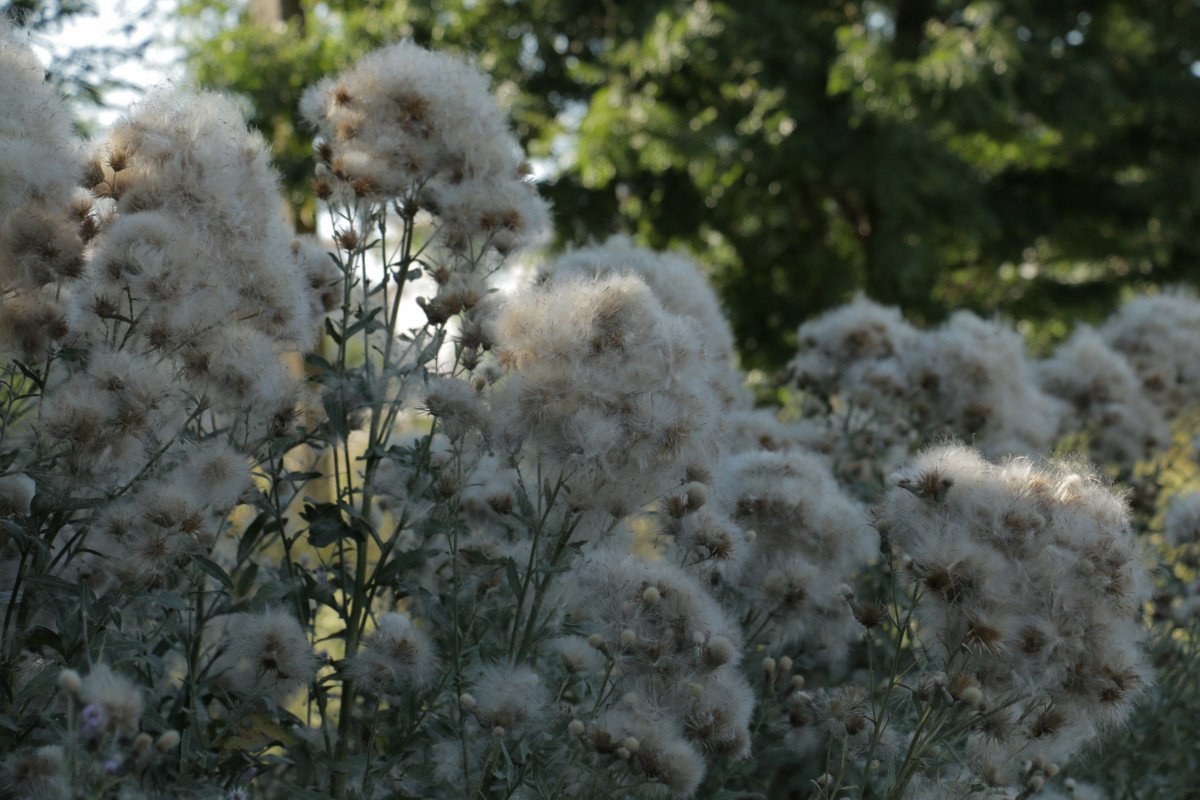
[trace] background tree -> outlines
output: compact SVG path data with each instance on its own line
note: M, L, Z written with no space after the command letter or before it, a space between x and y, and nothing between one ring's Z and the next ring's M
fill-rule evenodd
M50 50L46 78L54 83L62 94L71 99L76 109L106 107L105 95L109 90L138 88L113 76L114 69L123 63L144 57L151 43L147 38L129 36L127 41L118 44L97 40L90 44ZM36 43L44 45L65 26L79 20L96 16L97 5L89 0L0 0L0 19L5 19L27 30ZM134 34L137 22L149 16L154 11L151 3L144 3L133 10L122 31L127 35Z
M725 299L749 366L779 366L789 353L797 322L861 289L882 302L899 304L917 319L937 320L953 307L1002 312L1031 322L1047 338L1066 330L1068 319L1106 314L1126 286L1190 280L1198 259L1194 229L1200 193L1196 106L1200 98L1200 17L1195 0L1124 0L1059 3L915 0L852 2L773 0L749 3L648 0L626 3L585 0L326 0L269 0L255 3L190 3L189 64L201 82L242 93L277 152L299 223L311 226L309 136L292 125L301 88L382 42L409 35L422 44L474 53L509 97L521 136L546 176L544 191L555 202L560 245L623 231L654 247L686 247L708 266Z

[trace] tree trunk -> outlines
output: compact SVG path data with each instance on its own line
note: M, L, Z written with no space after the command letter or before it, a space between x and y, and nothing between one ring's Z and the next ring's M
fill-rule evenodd
M250 0L249 7L250 18L256 23L265 26L270 26L293 19L297 19L303 22L303 11L300 0Z

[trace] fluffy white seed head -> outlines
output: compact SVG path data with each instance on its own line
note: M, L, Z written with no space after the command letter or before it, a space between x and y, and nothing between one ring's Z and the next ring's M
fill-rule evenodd
M371 200L400 199L408 214L424 208L442 219L440 238L453 252L476 256L488 247L504 254L540 241L548 225L549 208L526 179L528 171L519 145L510 130L508 119L491 94L487 76L467 61L404 41L369 53L347 71L323 81L305 93L300 110L323 137L318 149L328 186L326 195L349 200L360 198Z
M1167 416L1172 417L1194 406L1200 393L1200 302L1191 291L1177 290L1155 295L1140 296L1123 305L1101 328L1100 332L1112 348L1124 355L1148 394Z
M349 662L348 671L358 679L362 685L378 693L398 693L421 690L427 687L436 676L437 662L435 646L427 633L415 624L407 614L390 612L379 617L374 631L365 639L363 649Z
M1140 614L1148 593L1148 578L1123 499L1086 466L1059 462L1036 464L1021 458L993 464L967 448L945 445L921 452L902 470L879 508L878 524L892 545L910 559L907 571L921 593L917 609L924 651L935 663L961 651L954 668L974 674L985 697L1017 697L1013 722L989 748L985 761L995 769L1009 769L1016 752L1032 752L1057 761L1064 760L1093 738L1124 720L1150 678Z
M29 513L36 490L36 482L23 472L0 477L0 516L15 515L25 515Z
M939 434L971 437L984 454L996 456L1007 454L1029 455L1048 451L1055 442L1066 407L1063 402L1041 391L1027 356L1024 341L1017 332L996 321L983 320L969 311L958 311L940 327L920 337L905 362L915 395L912 401L918 426L927 438Z
M543 282L574 275L598 278L614 275L635 274L647 284L665 309L675 314L694 320L701 337L706 357L714 366L714 384L725 396L728 404L744 404L732 331L716 293L696 263L682 254L657 252L636 246L627 236L614 235L601 244L568 251L544 270L540 278Z
M477 720L486 728L502 728L507 732L519 733L536 729L544 720L550 701L549 694L538 673L526 666L486 665L479 669L471 683L471 693L477 703L472 710Z
M270 609L262 612L241 615L231 626L229 632L229 645L232 653L238 661L237 668L243 672L244 686L248 692L264 692L277 699L283 699L311 680L315 672L317 660L307 637L296 618L281 609Z
M97 715L98 727L108 732L129 734L136 731L143 711L143 700L141 692L126 678L116 673L105 664L96 664L82 680L79 700L86 712L89 706L100 708L103 712Z
M1096 330L1082 325L1046 360L1037 364L1038 379L1043 390L1069 403L1075 413L1064 419L1064 427L1088 429L1089 453L1097 462L1131 466L1146 454L1170 442L1170 431L1162 411L1154 402L1125 356L1110 347Z
M93 146L96 159L105 165L93 191L112 199L119 216L96 240L93 294L108 297L125 288L150 307L143 327L152 344L155 336L195 343L208 329L234 319L280 341L308 344L314 328L308 280L296 269L291 237L281 213L282 201L264 140L247 129L240 111L233 101L216 93L158 92L138 105ZM113 160L119 157L121 170L114 169Z
M527 442L573 477L573 502L605 506L611 501L630 510L680 483L691 470L706 470L716 450L719 434L719 403L708 384L711 367L699 345L693 323L666 311L643 282L630 274L600 278L564 279L517 293L503 304L494 323L497 353L508 374L491 398L501 431L512 443Z

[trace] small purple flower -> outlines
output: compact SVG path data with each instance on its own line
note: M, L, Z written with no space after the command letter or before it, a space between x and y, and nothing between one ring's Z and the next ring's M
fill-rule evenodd
M247 789L243 787L235 787L228 792L226 796L226 800L249 800L249 793Z
M121 760L114 758L112 758L105 761L103 767L107 775L116 775L121 766Z
M107 723L107 715L103 707L98 704L93 703L85 706L81 712L81 721L84 734L88 736L97 736L103 731Z

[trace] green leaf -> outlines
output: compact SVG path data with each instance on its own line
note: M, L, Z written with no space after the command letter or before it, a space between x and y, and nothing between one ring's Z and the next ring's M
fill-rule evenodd
M515 562L512 558L504 558L504 564L506 576L510 589L513 593L514 598L520 597L522 590L522 583Z
M308 381L316 383L323 383L335 376L337 371L335 367L323 357L316 353L307 353L304 357L304 362L312 372L308 377Z
M419 548L394 554L377 574L376 580L385 586L403 578L403 574L417 568L427 559L430 551Z
M203 571L216 580L227 589L233 589L233 580L220 565L205 556L198 554L191 554L192 561Z
M46 665L20 688L16 696L17 703L23 703L43 695L47 695L53 692L60 668L54 665Z
M341 392L328 390L322 393L322 403L326 417L332 430L339 436L344 438L349 435L350 430L347 410Z
M268 516L267 512L262 512L251 521L243 533L238 545L237 564L246 563L265 527Z
M383 309L376 307L370 311L367 315L355 322L346 329L346 338L348 339L355 334L364 329L369 333L381 329L383 325L377 322L375 318Z
M346 523L340 507L331 503L321 503L316 505L306 504L301 516L308 524L308 540L313 547L323 547L331 545L344 538L349 538L360 542L364 540L362 533Z
M24 647L35 651L43 647L48 647L63 655L66 653L60 634L43 626L37 626L24 635Z

